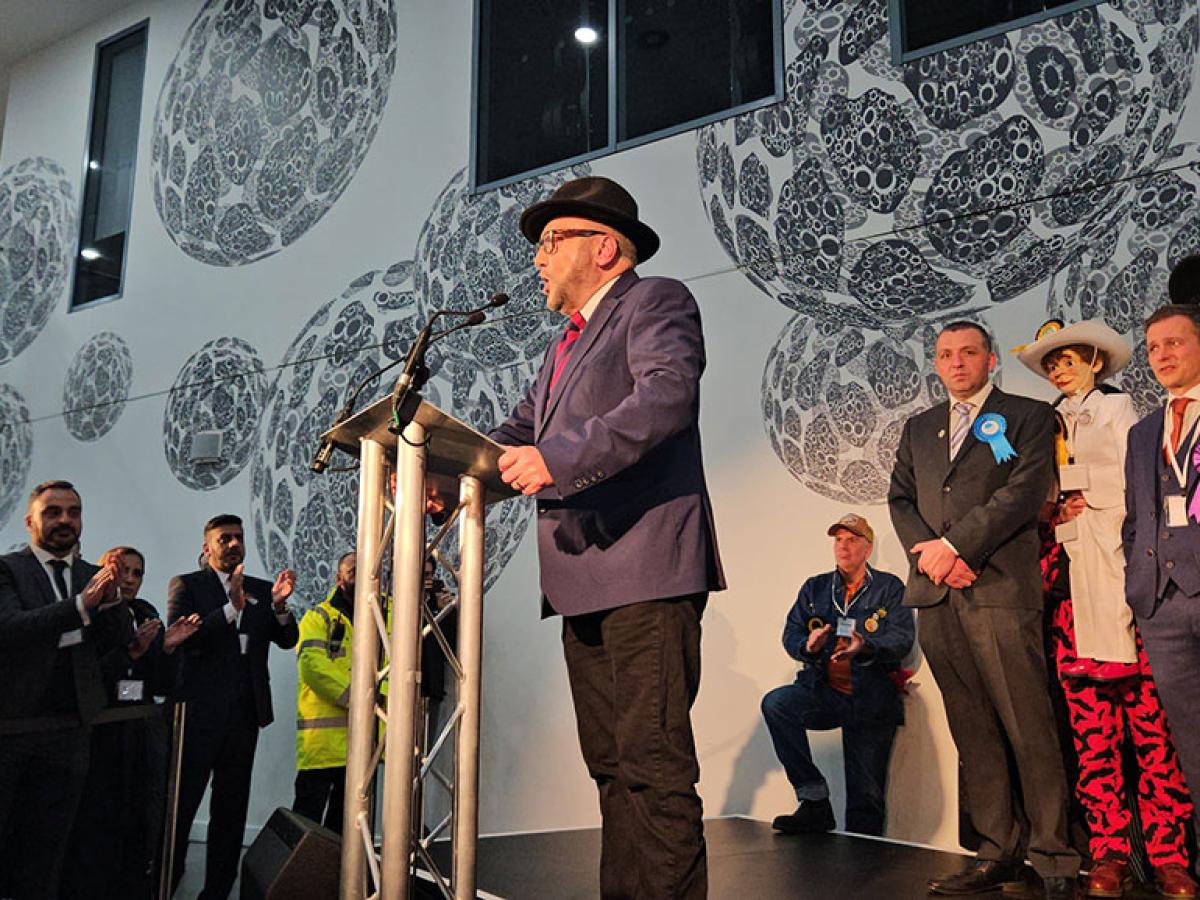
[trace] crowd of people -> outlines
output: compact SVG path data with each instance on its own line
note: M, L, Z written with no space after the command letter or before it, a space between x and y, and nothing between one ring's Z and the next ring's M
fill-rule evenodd
M887 497L893 525L912 562L906 582L868 566L875 533L863 517L850 513L829 527L837 568L806 580L784 625L783 646L802 665L795 683L772 690L763 699L762 712L799 806L772 823L785 834L824 832L836 827L826 782L813 760L806 732L842 728L848 831L883 834L888 754L903 713L904 660L913 643L912 607L919 610L919 643L943 697L960 762L963 813L977 854L961 871L928 882L931 894L981 894L1035 880L1046 897L1121 897L1134 886L1131 823L1136 815L1154 888L1162 898L1195 898L1192 784L1200 784L1200 724L1191 694L1200 661L1195 598L1200 591L1200 447L1200 305L1174 302L1154 311L1144 326L1149 365L1168 397L1165 405L1140 420L1128 395L1105 383L1132 358L1131 345L1102 321L1046 322L1018 358L1059 392L1053 404L1005 393L990 381L997 359L987 330L968 321L948 323L937 338L934 365L950 399L905 423ZM1073 791L1085 841L1071 841L1069 794ZM1128 757L1138 773L1134 790L1124 784Z
M1103 383L1130 360L1130 347L1102 322L1048 323L1020 359L1062 394L1054 405L1004 392L990 381L997 358L988 332L974 321L950 322L938 334L933 364L949 399L909 419L901 434L887 499L893 527L912 560L906 580L870 567L875 530L862 515L847 514L829 526L836 568L805 581L784 628L784 649L802 665L796 681L764 697L762 714L800 805L774 823L785 834L834 828L828 784L813 759L806 732L841 727L847 786L846 827L877 836L885 831L888 757L904 712L905 660L916 637L941 691L961 766L961 798L977 852L963 869L928 883L934 895L982 894L1028 878L1028 860L1046 897L1120 897L1131 883L1130 804L1141 822L1156 890L1165 898L1195 898L1186 828L1194 810L1186 784L1200 784L1200 710L1188 696L1200 673L1200 448L1200 305L1165 305L1146 321L1146 355L1170 403L1137 422L1128 399ZM628 191L608 178L589 176L568 181L519 217L550 309L569 320L525 396L493 432L502 479L536 501L542 612L562 618L562 642L584 763L596 786L602 821L600 891L604 898L699 898L707 895L707 858L691 711L699 687L701 621L710 593L726 587L699 445L699 383L706 356L698 306L684 283L634 271L661 246ZM166 626L138 595L146 558L132 547L116 547L95 566L78 557L83 502L71 483L52 480L33 489L26 514L30 546L0 558L0 710L0 851L13 898L138 897L121 879L152 879L156 823L139 815L161 795L161 776L141 778L147 805L131 805L123 846L104 851L62 835L109 828L122 770L133 780L165 768L163 721L113 718L110 711L160 694L186 703L173 878L179 883L191 824L211 782L204 900L224 899L236 877L258 734L274 717L267 663L270 645L299 649L296 810L336 829L342 820L356 557L342 556L330 594L297 623L288 605L296 577L287 569L270 582L244 574L245 538L240 518L221 514L205 523L200 569L170 579ZM1074 788L1090 839L1081 853L1068 836L1068 795ZM1124 786L1120 759L1129 752L1140 762L1135 802ZM430 513L444 514L444 499L430 497Z

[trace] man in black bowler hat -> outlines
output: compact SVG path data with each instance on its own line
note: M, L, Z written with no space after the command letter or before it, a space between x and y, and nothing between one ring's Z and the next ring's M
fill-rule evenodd
M707 880L701 802L695 788L699 773L689 713L699 687L700 618L710 591L725 587L702 465L698 423L699 381L706 360L696 300L681 282L665 278L639 278L633 267L656 253L660 238L638 218L637 203L623 187L604 177L585 177L568 182L521 214L520 231L538 248L534 258L550 308L570 320L565 332L552 343L529 392L491 436L508 448L498 461L505 481L538 501L538 537L543 613L563 615L562 637L584 761L598 788L603 824L601 895L606 898L696 898L706 896Z

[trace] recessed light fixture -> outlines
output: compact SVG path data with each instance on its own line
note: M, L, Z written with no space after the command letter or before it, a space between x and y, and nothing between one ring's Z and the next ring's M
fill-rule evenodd
M583 44L588 45L595 43L598 39L599 35L595 29L589 26L584 25L575 30L574 35L577 41Z
M84 260L93 261L101 257L101 253L99 251L93 248L85 248L80 251L80 255Z

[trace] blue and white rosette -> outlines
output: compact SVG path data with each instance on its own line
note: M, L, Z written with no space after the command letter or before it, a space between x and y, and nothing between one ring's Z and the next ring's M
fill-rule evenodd
M1005 437L1007 422L1003 416L995 413L986 413L978 416L974 422L973 433L977 439L988 444L993 454L997 465L1017 457L1017 453Z

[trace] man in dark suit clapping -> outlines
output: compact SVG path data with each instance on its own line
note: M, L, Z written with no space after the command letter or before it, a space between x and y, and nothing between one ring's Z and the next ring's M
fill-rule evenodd
M1029 822L1028 857L1044 881L1047 898L1072 898L1080 858L1066 843L1066 784L1048 691L1042 633L1042 594L1038 556L1037 516L1053 484L1053 411L1047 404L1003 393L989 382L996 360L988 334L975 323L957 322L946 325L935 342L935 368L951 399L907 420L900 440L888 498L893 525L903 545L913 555L904 603L919 608L919 642L943 695L949 724L963 769L969 811L981 841L978 856L961 873L929 882L932 894L980 894L1020 877L1023 836L1014 799L1018 790ZM1019 775L1019 786L1009 778L1009 749Z
M273 583L243 575L244 535L240 517L228 514L213 517L204 527L204 553L207 563L201 570L172 578L168 593L168 621L199 614L202 625L184 646L179 698L187 703L175 855L175 885L181 879L190 828L211 775L212 782L205 885L199 900L225 900L236 878L249 799L252 768L259 730L273 721L267 658L270 642L288 650L298 643L298 626L287 606L296 579L292 570L284 570Z
M14 899L56 898L69 833L86 777L91 723L106 703L98 657L128 635L119 632L119 622L106 611L116 600L117 577L111 567L100 569L77 556L82 524L82 501L70 482L58 480L41 483L31 493L25 522L30 535L29 547L0 557L0 836L13 833L15 844L6 847L0 881L8 880Z

